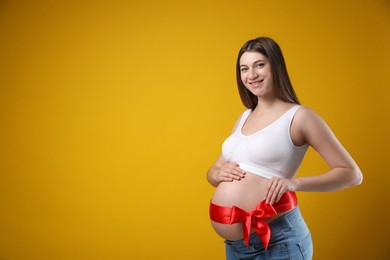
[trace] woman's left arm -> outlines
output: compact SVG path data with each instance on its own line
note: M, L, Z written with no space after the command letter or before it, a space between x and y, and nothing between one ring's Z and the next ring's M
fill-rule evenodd
M360 169L353 159L338 140L323 119L312 110L306 107L302 107L296 113L293 123L292 128L295 132L295 136L299 136L303 140L315 149L328 165L330 169L326 172L318 175L288 179L272 178L266 198L267 202L272 204L278 201L283 193L287 191L320 191L324 192L331 191L335 191L361 184L363 178Z
M294 179L296 186L296 190L303 191L335 191L361 184L362 180L362 174L358 166L346 150L341 144L328 126L321 117L309 108L303 107L301 111L297 111L296 119L297 127L306 142L317 151L327 164L330 169L329 171L319 175L307 177L302 177Z

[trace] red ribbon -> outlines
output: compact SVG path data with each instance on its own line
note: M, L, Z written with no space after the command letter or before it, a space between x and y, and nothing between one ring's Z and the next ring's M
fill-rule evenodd
M268 204L264 200L258 204L254 210L249 213L238 207L234 206L230 208L220 206L210 203L210 217L213 221L224 224L244 223L243 227L244 239L247 248L249 244L249 238L251 229L253 229L263 243L265 250L267 249L271 235L271 230L268 224L263 220L274 216L278 213L292 209L298 204L295 192L285 192L280 200L272 205Z

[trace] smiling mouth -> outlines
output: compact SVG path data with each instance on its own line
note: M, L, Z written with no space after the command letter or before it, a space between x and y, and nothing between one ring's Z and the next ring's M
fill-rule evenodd
M257 87L261 85L261 84L264 80L263 78L262 80L251 82L249 82L250 85L254 87Z

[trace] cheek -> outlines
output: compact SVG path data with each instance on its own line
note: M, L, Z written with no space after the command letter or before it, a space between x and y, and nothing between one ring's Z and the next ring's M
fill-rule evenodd
M273 74L270 68L269 70L268 68L267 73L269 76L270 80L273 80Z
M246 78L245 74L241 73L240 76L242 82L245 83L246 79Z

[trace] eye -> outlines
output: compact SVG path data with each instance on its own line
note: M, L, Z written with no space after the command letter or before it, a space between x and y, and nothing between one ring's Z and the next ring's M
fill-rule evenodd
M259 63L258 62L257 67L261 68L265 66L265 63Z
M241 67L241 72L245 72L249 69L245 67L244 67L242 69Z

